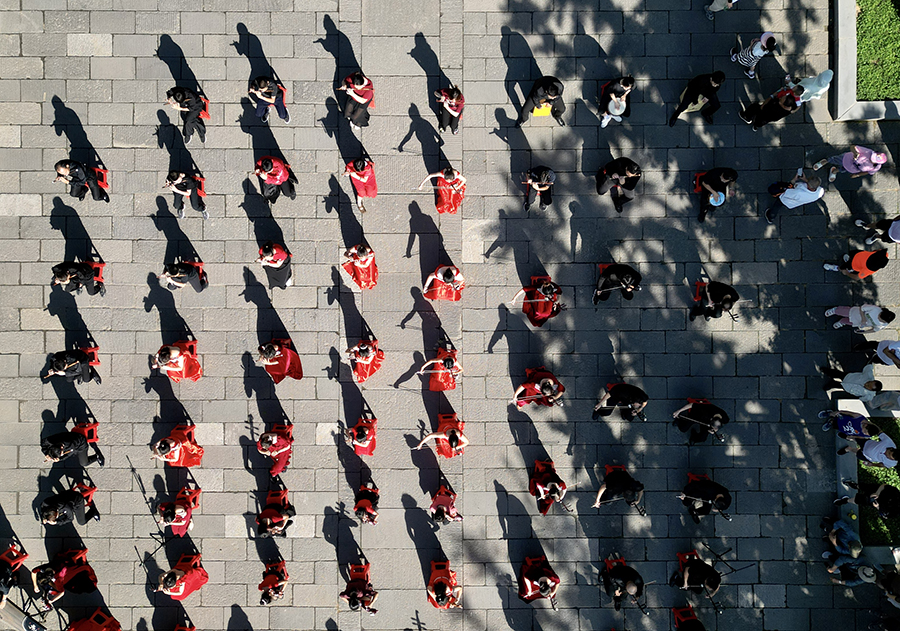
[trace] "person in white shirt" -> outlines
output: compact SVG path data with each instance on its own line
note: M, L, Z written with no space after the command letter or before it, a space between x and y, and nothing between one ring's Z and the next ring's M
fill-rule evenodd
M707 19L711 21L714 20L714 13L724 10L729 10L733 9L738 0L714 0L708 5L704 6L704 9Z
M825 318L837 315L840 319L832 325L836 329L849 325L854 326L854 331L858 333L870 333L877 332L883 329L896 318L896 314L885 308L870 304L850 307L842 306L831 308L825 311Z
M820 178L814 176L807 179L801 167L795 176L788 184L777 182L769 187L769 191L776 199L775 204L766 210L764 214L768 223L772 225L781 207L796 208L805 204L815 202L823 196L825 191L821 186ZM798 185L798 181L804 183Z
M868 439L860 440L853 439L857 444L841 448L836 454L841 455L849 453L855 453L858 460L865 466L880 468L891 468L896 467L898 463L895 442L886 434L882 432L877 436L877 440Z
M900 368L900 341L896 340L882 340L880 341L868 341L856 344L851 349L855 351L875 351L874 357L867 353L867 355L872 363L893 366Z
M842 389L849 394L863 402L871 401L883 389L883 384L874 378L874 368L872 364L867 364L862 371L853 373L832 368L828 366L820 368L821 372L830 379L823 386L823 390L827 392L837 389Z

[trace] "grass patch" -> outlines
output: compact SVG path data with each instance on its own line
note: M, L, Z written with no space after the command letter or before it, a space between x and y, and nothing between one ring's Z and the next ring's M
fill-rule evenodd
M900 3L895 0L857 0L857 101L874 101L900 99Z
M893 518L889 520L884 520L879 517L877 511L871 506L859 506L860 528L860 537L864 546L874 545L879 546L889 545L894 546L900 544L900 519ZM900 474L897 469L875 468L858 465L858 483L863 484L888 484L900 489ZM900 446L900 419L888 417L877 417L870 420L876 424Z

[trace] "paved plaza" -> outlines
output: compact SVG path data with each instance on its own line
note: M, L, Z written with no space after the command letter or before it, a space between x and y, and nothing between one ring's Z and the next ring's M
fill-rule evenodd
M668 630L685 594L667 586L677 554L707 544L743 570L724 579L721 616L702 598L692 600L708 630L864 629L880 599L874 587L834 588L823 568L820 523L835 496L834 436L820 431L816 411L828 406L816 367L829 357L856 369L849 331L829 329L821 312L839 304L900 305L900 263L893 262L872 281L853 282L821 268L863 242L854 218L899 214L896 169L853 181L841 175L820 203L783 211L771 227L763 218L769 184L855 143L887 151L890 166L900 161L900 123L832 123L824 100L755 133L737 117L740 106L776 91L786 73L811 77L831 65L828 0L740 0L740 9L705 19L702 0L208 0L0 0L0 468L0 541L19 537L34 564L83 541L100 581L100 595L62 601L75 620L103 602L127 630L170 630L187 617L199 629ZM99 421L106 468L89 467L102 520L83 526L44 530L34 516L41 499L83 475L75 465L44 466L38 439L89 413ZM129 464L133 463L150 499L172 497L187 475L150 461L148 447L186 417L194 420L205 457L191 473L204 491L191 536L154 553L156 528ZM294 422L294 458L283 477L297 511L288 539L250 539L270 466L253 445L265 427L287 418ZM410 451L443 411L459 413L471 442L464 456L439 463L458 496L463 523L434 527L426 512L440 475L434 450ZM687 397L708 397L731 414L726 443L694 446L668 421ZM599 559L616 550L648 580L646 618L629 603L618 614L598 586ZM181 605L147 590L144 565L154 578L193 545L200 551L211 582ZM695 526L677 498L689 471L709 474L734 492L733 522L710 516ZM547 272L562 286L567 310L538 331L507 303L531 276ZM48 354L93 339L100 348L102 386L40 380ZM727 73L714 126L688 114L671 128L665 123L688 79L718 68ZM110 169L111 204L72 199L51 173L71 147L72 157ZM151 376L147 358L187 330L198 339L204 377L195 384ZM51 265L92 252L106 262L106 297L50 292ZM624 154L645 171L636 200L620 215L594 191L597 167ZM591 409L605 384L626 379L650 395L647 422L591 421ZM162 104L173 84L199 85L211 102L207 142L182 143L177 114ZM560 577L559 611L518 600L516 578L524 557L544 553ZM371 126L354 134L341 116L333 86L360 66L376 84ZM297 200L280 199L269 212L250 173L256 157L281 150L299 178ZM441 326L458 348L465 373L458 389L439 396L413 373L433 352ZM525 94L540 75L555 75L565 83L566 127L548 118L513 127ZM702 275L737 286L739 319L687 321L694 283ZM566 387L564 407L514 410L507 403L529 366L549 367ZM646 487L646 518L620 504L591 509L606 464L624 464ZM247 81L270 66L285 85L292 122L260 125L246 94ZM716 165L738 169L737 197L699 224L692 174ZM549 456L566 482L573 511L539 516L527 482L535 459ZM167 170L192 166L206 177L208 222L190 209L180 222L162 185ZM644 289L630 302L590 303L599 262L632 263L644 275ZM303 360L304 379L275 385L255 359L257 345L288 332ZM450 162L469 180L459 215L437 215L431 192L415 190L424 176ZM599 85L624 73L637 78L632 117L601 130L596 105ZM429 562L446 555L464 587L462 609L440 612L425 601ZM353 614L341 599L348 564L362 555L371 563L379 615ZM203 293L166 291L155 280L164 262L196 254L212 282ZM295 286L272 293L256 260L259 243L281 239L293 253ZM340 267L341 251L364 237L376 251L379 285L360 294ZM387 355L382 370L359 389L343 356L368 326ZM782 54L763 60L754 81L727 57L738 36L746 43L766 29L777 33ZM360 215L342 168L364 148L375 162L380 194ZM419 288L438 262L458 264L468 281L460 303L426 301ZM522 172L541 163L558 171L553 204L545 211L521 209ZM467 99L460 135L438 135L431 92L457 82ZM378 450L362 464L338 437L342 427L355 424L365 403L379 420ZM264 562L281 552L291 580L286 598L266 608L257 605ZM380 523L362 528L352 513L354 492L368 469L381 492ZM878 368L887 389L900 389L900 376Z

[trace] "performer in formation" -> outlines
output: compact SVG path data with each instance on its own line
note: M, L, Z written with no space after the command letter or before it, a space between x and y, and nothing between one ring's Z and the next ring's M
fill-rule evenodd
M66 261L52 267L53 277L50 286L60 285L65 292L81 294L83 288L87 290L88 295L94 296L98 293L105 297L106 291L104 283L98 280L95 274L95 266L88 262Z
M536 276L531 278L532 284L521 289L513 298L510 304L514 305L517 299L524 295L522 310L533 326L542 327L548 320L557 316L566 306L558 301L562 294L562 288L551 280L550 276Z
M541 366L536 368L526 369L526 380L515 391L510 403L522 407L529 404L533 404L550 407L562 404L561 398L566 389L553 374Z
M374 107L373 101L374 97L374 87L372 81L359 70L347 76L337 90L346 92L347 98L343 112L344 117L349 121L350 125L354 130L358 130L369 125L369 108Z
M302 363L290 339L273 339L272 341L258 347L259 359L267 372L272 378L276 385L288 377L300 381L303 377Z
M154 357L151 363L151 369L157 369L170 378L173 382L177 383L185 379L195 382L199 380L203 374L202 368L196 354L197 341L179 341L172 345L165 345L161 347Z
M427 175L417 189L422 191L426 182L436 178L435 188L437 193L436 204L436 211L441 214L447 213L454 214L458 212L465 197L466 180L460 172L450 167L446 167L441 171Z
M69 195L83 201L89 191L94 201L102 201L109 203L110 199L105 189L100 186L97 179L96 171L75 160L61 160L55 164L56 177L53 182L63 182L69 184Z
M285 289L293 284L291 265L292 254L288 253L284 245L274 243L273 241L267 241L259 250L259 257L256 262L263 266L267 275L269 287L271 289L276 288Z
M557 604L555 599L560 583L559 577L552 568L544 555L537 557L526 557L520 572L518 597L527 602L540 598L548 598L553 609L557 610Z
M165 265L163 273L157 276L163 286L171 291L175 291L190 284L199 293L209 285L208 275L203 269L203 263L183 262L178 262Z
M165 187L171 189L174 197L173 206L178 212L178 219L183 219L185 216L184 210L185 198L189 199L191 206L195 211L200 212L204 219L209 219L209 214L204 201L200 194L203 186L202 180L196 176L190 176L185 173L176 171L170 171L166 178Z
M423 295L430 300L460 301L462 291L465 287L465 279L457 266L449 265L439 265L426 279L423 289Z
M194 425L178 425L171 432L169 436L150 446L151 454L151 459L159 460L173 467L183 467L188 468L200 465L204 454L204 448L197 443L194 437Z
M343 175L349 177L357 196L357 202L360 212L367 212L364 203L364 199L373 199L377 197L378 190L374 167L375 163L371 160L362 157L346 164Z
M355 382L361 384L365 382L381 368L385 355L384 351L378 348L378 340L370 339L364 339L352 347L348 348L345 352L350 357L353 376Z

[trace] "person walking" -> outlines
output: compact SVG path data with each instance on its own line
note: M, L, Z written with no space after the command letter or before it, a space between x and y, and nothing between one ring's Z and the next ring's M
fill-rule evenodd
M83 201L89 191L93 200L109 203L110 199L106 190L99 185L95 170L86 166L76 160L60 160L55 165L56 176L53 182L63 182L69 184L69 195Z
M376 525L378 517L379 490L375 486L373 482L370 481L361 486L355 495L354 513L362 524Z
M679 103L668 121L670 127L674 126L681 113L687 110L694 111L700 110L703 118L709 124L713 124L713 115L721 106L717 93L725 80L724 72L717 70L712 73L699 75L690 80L687 86L681 95Z
M429 515L434 522L443 524L462 521L463 517L458 511L454 501L458 495L442 483L432 497L432 503L429 508Z
M616 213L622 213L625 205L634 199L635 195L634 190L640 181L642 173L639 165L631 159L624 157L620 157L609 162L597 172L596 179L598 195L603 195L609 192L613 200Z
M853 179L877 173L887 161L887 154L864 147L854 145L850 151L820 160L814 164L813 169L817 171L827 164L831 164L828 181L833 182L839 173L850 173Z
M373 101L374 97L374 84L360 69L345 78L337 90L346 92L347 98L344 108L343 114L354 130L358 130L369 125L370 114L369 109L374 107Z
M715 13L725 10L732 10L738 1L739 0L713 0L710 5L704 5L704 11L708 20L712 21L715 17Z
M620 289L623 299L629 301L633 299L635 291L640 291L641 275L635 268L625 264L615 263L611 264L601 264L601 271L592 298L592 303L597 306L601 301L606 302L613 291Z
M781 120L800 108L796 98L802 94L802 87L798 86L792 90L785 88L768 97L762 102L755 102L750 104L739 113L739 117L755 131L769 123Z
M755 71L760 60L765 56L769 54L773 54L776 48L777 44L776 38L772 32L765 32L758 38L753 39L747 47L740 49L733 47L730 51L732 63L738 63L746 68L744 72L747 77L751 79L756 77Z
M296 179L291 172L289 166L283 160L273 156L263 156L256 162L254 173L260 179L262 196L271 205L275 205L280 193L292 200L296 198L294 183Z
M883 384L874 378L874 368L873 364L868 364L859 372L851 372L835 369L829 366L820 367L820 371L828 378L822 389L829 394L831 390L842 389L847 393L865 403L872 400L883 389Z
M844 306L834 307L825 311L825 317L839 316L839 320L832 325L836 329L849 325L854 327L854 332L861 333L873 333L881 330L896 319L896 314L890 310L873 304L866 304L859 306L848 307Z
M364 203L364 199L373 199L377 197L378 190L374 167L375 163L372 160L361 157L346 164L343 175L349 177L355 191L357 205L361 213L367 212Z
M437 354L435 358L424 363L417 373L419 375L430 374L429 381L429 391L441 392L455 389L457 382L461 377L463 372L463 367L458 358L458 350L447 344L439 346L436 350Z
M843 261L840 265L828 264L824 264L823 267L826 271L839 272L850 278L862 280L873 275L879 270L883 269L888 264L888 251L884 249L872 251L863 251L855 250L843 256Z
M785 80L785 85L792 90L798 86L803 88L800 98L801 102L805 103L813 99L821 99L827 93L834 75L832 70L826 69L814 77L809 77L796 82L790 75L786 75Z
M260 606L266 606L277 600L283 599L285 595L285 588L290 578L286 570L286 563L282 560L266 563L261 583L258 586L258 590L262 593L259 601Z
M99 293L101 297L105 295L106 291L104 283L97 279L94 266L90 262L65 261L52 267L53 278L50 286L60 285L65 292L81 294L83 288L87 290L88 295L92 296Z
M635 86L634 78L630 75L616 78L608 82L601 87L600 95L598 101L598 107L602 117L601 128L606 128L611 120L621 122L623 117L628 118L631 113L631 94Z
M172 189L174 197L173 206L177 211L177 216L179 220L185 218L184 207L184 199L188 198L193 209L201 213L203 219L209 219L209 214L204 201L200 194L202 187L202 181L196 176L190 176L184 173L175 171L170 171L167 176L164 187Z
M190 88L176 86L166 92L166 103L179 112L183 122L183 134L185 146L190 144L194 133L198 134L201 143L205 143L206 135L206 127L201 115L205 110L205 104L202 98Z
M264 123L268 123L269 119L269 111L270 107L274 107L280 118L287 124L291 122L291 118L284 101L285 90L278 84L274 78L266 76L259 76L252 80L248 89L248 93L256 98L256 115Z
M434 440L436 452L443 457L448 459L458 456L463 455L465 447L469 445L469 440L464 434L465 423L459 419L456 414L439 414L439 422L437 430L424 436L414 449L421 450L428 441Z
M874 244L876 240L880 240L884 243L895 243L900 242L900 216L893 219L885 218L877 221L867 222L862 219L855 219L855 225L872 232L865 240L865 244L870 245Z
M712 212L718 207L724 204L728 197L734 196L735 192L734 184L738 178L738 173L734 169L725 167L717 167L705 172L699 173L695 176L695 192L699 193L700 205L700 211L698 215L698 222L704 222L708 214Z
M289 339L273 339L271 342L258 346L259 360L276 385L288 377L297 380L302 380L303 376L302 364L300 358Z
M95 381L99 386L102 382L100 375L91 364L92 358L84 350L78 349L55 352L51 359L51 368L46 376L62 376L70 383L74 382L80 384Z
M550 113L560 126L565 126L565 121L561 118L567 109L562 97L564 90L564 86L560 80L552 76L544 76L537 80L526 98L521 110L519 118L516 123L516 127L519 128L528 121L533 111L539 108L550 108Z
M696 300L689 314L689 320L693 321L701 314L707 321L713 318L721 318L724 313L731 313L734 306L740 299L738 292L732 286L716 281L710 281L700 287Z
M791 182L777 182L769 186L769 193L775 198L775 202L763 213L768 224L773 224L781 208L787 208L794 209L806 204L816 202L824 196L825 192L818 177L806 177L801 166ZM803 183L798 185L798 181Z
M525 198L523 209L527 212L535 201L540 197L540 210L544 210L552 204L552 187L555 183L556 179L556 175L554 171L548 167L544 166L536 166L529 170L523 183L526 187Z
M453 135L459 134L459 124L461 120L465 104L465 100L462 93L456 85L452 85L448 88L444 88L434 93L438 103L441 105L441 109L439 121L439 132L443 133L449 128Z

